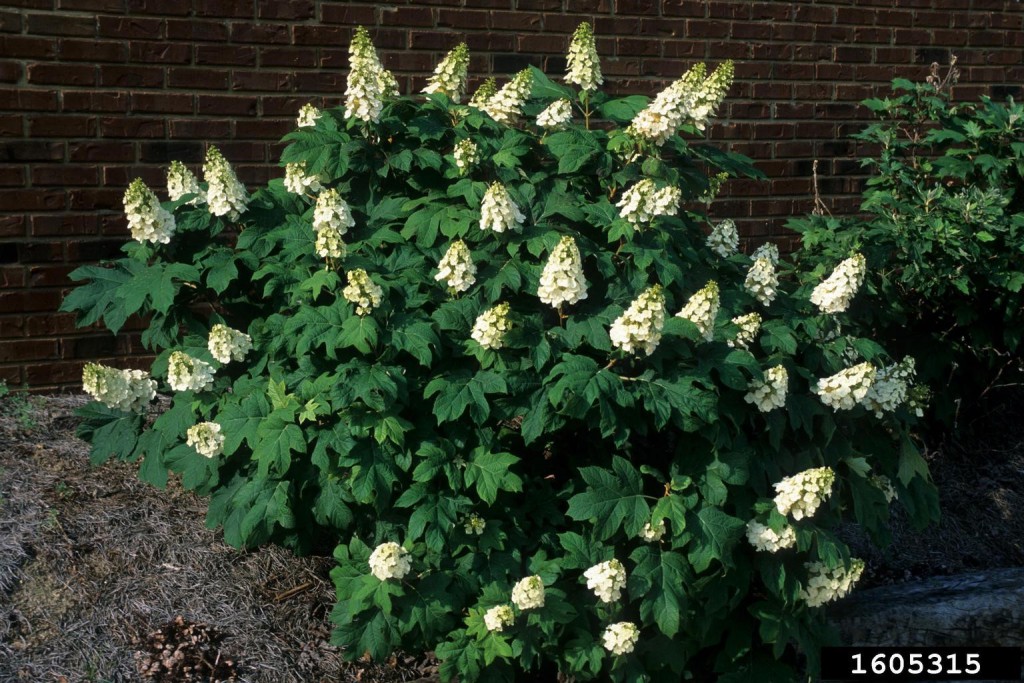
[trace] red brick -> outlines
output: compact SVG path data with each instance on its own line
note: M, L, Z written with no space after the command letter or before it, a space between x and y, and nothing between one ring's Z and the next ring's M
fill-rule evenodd
M92 214L80 215L76 216L67 214L53 215L40 214L32 216L30 232L31 236L59 236L66 237L98 234L99 230L97 217Z
M150 14L176 16L184 16L190 14L192 10L192 0L127 0L127 11L132 14Z
M312 99L306 96L277 97L270 96L261 98L262 111L265 116L276 116L295 117L300 108Z
M131 108L133 112L159 113L195 113L194 96L190 94L165 92L159 93L147 93L137 92L132 94L131 101Z
M231 136L232 123L228 121L219 121L196 119L187 119L175 120L169 120L170 138L183 139L197 139L201 140L224 139Z
M0 190L0 211L53 211L63 209L66 205L66 199L63 192L55 191L18 189L20 190Z
M17 244L18 259L21 264L34 263L59 262L63 260L63 244L59 242L28 241Z
M129 98L127 92L115 91L93 91L66 91L61 94L61 110L67 112L110 112L119 111L124 112L128 110Z
M75 387L80 387L84 362L68 363L28 364L24 366L24 381L31 386L51 386L69 384Z
M67 277L70 272L74 270L77 266L72 265L70 266L34 266L29 269L29 286L33 287L52 286L71 286L72 282Z
M258 19L266 19L303 20L315 18L315 5L313 0L289 0L285 2L258 2Z
M207 20L182 20L168 19L166 23L167 38L173 40L224 42L229 39L229 30L227 25L223 23L217 23Z
M0 316L0 339L8 339L25 336L26 320L23 316ZM23 285L15 285L6 278L5 271L10 269L4 269L0 268L0 286L5 286L10 287ZM22 272L22 282L24 278L23 269L17 269Z
M29 133L30 137L93 137L96 132L96 120L92 117L62 115L60 116L37 116L29 117L28 122Z
M0 82L9 83L18 83L21 79L21 64L17 62L0 62Z
M121 13L125 12L125 0L57 0L57 10L84 11L91 11L109 13Z
M12 362L30 360L54 359L59 358L57 341L53 339L34 339L30 340L8 340L0 345L0 362Z
M187 64L191 62L192 49L190 45L182 43L140 41L134 40L129 42L129 51L130 59L135 62L165 65L172 64Z
M481 11L470 11L459 9L440 9L438 12L437 27L444 27L468 29L473 28L480 29L489 27L489 13ZM539 30L540 15L530 15L537 18L538 26L534 30ZM529 21L524 19L522 21Z
M26 59L48 59L56 57L58 42L57 38L45 38L32 36L6 35L0 37L0 54Z
M100 85L106 87L130 87L161 88L164 84L164 73L162 68L156 67L144 67L136 65L126 66L100 65Z
M39 315L31 315L22 319L25 335L31 337L66 335L75 333L77 329L76 320L76 315L71 313L50 313Z
M198 45L196 49L196 65L227 65L256 66L257 54L255 47L228 45Z
M75 189L69 192L69 208L73 210L114 210L121 211L123 204L123 189Z
M275 121L263 119L259 120L240 120L235 123L236 134L239 138L250 139L264 139L277 140L295 129L295 122L293 117L285 120Z
M297 68L308 67L316 67L316 54L309 49L295 48L272 47L270 48L261 48L259 52L259 61L260 67L278 67L283 66Z
M232 70L231 91L290 91L295 89L296 80L294 73L290 72L246 71Z
M406 6L400 7L382 6L379 10L379 25L384 26L419 27L433 27L435 22L434 12L431 8Z
M665 16L702 17L706 15L706 3L702 0L665 0L662 4L662 11ZM603 4L592 0L592 3L580 2L582 3L574 3L586 6L591 5L595 9L585 9L577 11L602 11L598 5Z
M67 16L66 14L37 14L31 13L26 16L26 30L29 35L57 35L90 37L96 35L96 17L88 17Z
M27 79L30 84L92 86L96 84L97 68L93 66L80 65L52 64L46 63L40 64L28 64L27 71Z
M25 232L25 226L26 222L24 216L4 216L0 215L0 237L17 237L24 236Z
M376 25L376 11L373 4L357 5L353 3L321 3L321 21L325 23L337 23L349 26Z
M257 99L250 97L241 97L199 94L197 98L198 105L197 113L201 115L228 116L255 116L257 112Z
M254 18L254 3L248 0L195 0L195 14L199 17L222 17L245 18Z
M255 24L240 22L233 22L230 26L231 42L238 43L287 44L291 42L291 27L286 24L271 24L266 22ZM333 30L340 33L340 29L331 29L327 27L311 26L295 26L294 29L297 36L301 29L316 29L320 28L326 31ZM336 44L336 41L331 41L323 44Z
M228 74L225 70L172 67L167 70L167 86L174 88L199 89L224 91L228 86Z
M21 33L23 26L23 15L17 12L11 11L0 11L0 33Z
M9 187L20 187L24 186L26 177L25 168L20 166L0 166L0 186Z
M136 117L123 117L113 118L103 117L99 119L101 137L124 138L155 138L164 136L165 120L160 118Z
M161 19L139 18L135 17L123 18L99 15L98 20L99 36L123 39L136 39L159 40L166 37L166 22Z

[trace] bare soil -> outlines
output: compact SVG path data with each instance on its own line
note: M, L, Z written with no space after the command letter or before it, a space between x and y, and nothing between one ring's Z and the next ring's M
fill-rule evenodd
M344 662L341 651L330 645L328 616L334 597L329 577L330 557L296 558L283 549L270 547L248 552L232 549L204 525L205 501L171 483L165 491L137 482L134 465L115 463L90 468L87 445L75 437L74 408L84 402L82 397L56 396L27 400L0 399L0 682L63 683L207 680L202 672L217 671L221 680L284 683L331 681L397 682L427 680L436 673L430 662L404 655L382 664ZM930 444L926 454L941 495L943 518L938 527L916 532L897 514L894 518L894 545L886 551L873 550L853 529L848 536L855 552L869 561L862 587L982 569L1024 566L1024 426L1019 418L1022 402L1008 401L962 443ZM140 665L161 673L142 679ZM185 632L198 642L182 644Z

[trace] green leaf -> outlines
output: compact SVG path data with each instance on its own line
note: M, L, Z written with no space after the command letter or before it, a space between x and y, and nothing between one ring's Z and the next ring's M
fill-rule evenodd
M441 342L432 322L417 320L409 316L395 316L392 320L392 344L397 350L406 352L413 356L421 365L429 367L433 360L435 350L440 348Z
M76 414L81 420L76 430L76 436L90 443L90 463L95 466L103 463L113 457L119 460L129 460L135 451L143 421L143 415L108 408L99 402L91 402L76 410Z
M653 619L662 633L671 638L680 631L680 615L685 615L687 602L686 587L692 585L694 580L693 572L681 554L647 545L640 547L630 555L636 566L628 577L628 590L634 600L641 600L640 613L645 622Z
M466 370L460 370L451 375L438 377L426 385L423 396L428 399L436 395L432 411L440 424L456 420L469 410L471 418L477 423L483 423L490 414L490 403L487 394L505 394L508 390L507 384L501 376L493 372L481 370L471 377Z
M636 115L648 105L649 101L648 97L640 95L634 95L626 97L607 101L597 108L597 114L602 118L622 123L626 123L631 122Z
M371 354L378 341L380 329L379 324L372 317L356 315L348 318L342 324L341 331L336 340L338 347L353 347L362 353Z
M228 456L233 455L245 440L251 449L255 448L259 440L258 431L259 425L270 412L270 406L265 395L259 392L250 392L237 402L228 403L222 407L217 417L217 422L222 426L225 439L224 448L224 454Z
M733 566L732 548L741 538L745 529L745 522L729 515L714 507L704 506L695 514L688 515L689 525L693 532L693 544L687 556L695 571L702 572L707 569L713 560L718 560L727 567Z
M261 421L257 429L258 441L253 450L253 458L258 461L258 470L261 476L266 476L272 471L277 475L284 477L291 465L291 452L304 453L306 446L306 440L303 431L289 420L295 415L284 410L288 415L283 415L278 412L272 413Z
M570 498L567 514L570 518L580 521L588 520L594 524L595 537L599 540L606 540L623 527L627 536L634 537L650 519L650 507L642 491L641 474L624 458L614 456L611 471L597 467L580 467L580 474L589 488Z
M559 161L558 174L570 174L578 171L599 155L603 154L603 150L592 134L575 129L571 129L566 131L555 133L547 137L546 145L552 154Z
M110 268L98 266L81 266L67 276L74 281L88 280L88 282L73 289L64 299L59 310L63 312L78 312L77 325L81 327L93 324L102 318L107 328L115 334L120 330L129 315L122 298L121 287L130 280L130 275L122 266L118 265Z
M467 464L465 471L466 486L475 486L478 494L482 500L489 504L494 504L499 490L514 492L522 492L522 481L520 477L510 471L510 467L520 459L509 453L492 453L484 451L474 456Z

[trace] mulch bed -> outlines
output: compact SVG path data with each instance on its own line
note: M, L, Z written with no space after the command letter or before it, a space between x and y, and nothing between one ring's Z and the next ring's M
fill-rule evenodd
M114 463L91 469L86 445L75 437L74 409L85 401L82 397L56 396L18 402L0 401L0 680L45 683L225 680L283 683L354 681L389 683L430 679L436 673L431 662L403 655L383 663L345 662L340 651L330 645L328 616L334 597L329 577L330 557L297 558L279 547L247 552L232 549L203 524L206 502L172 483L163 492L136 481L134 465ZM1024 566L1024 426L1019 419L1019 402L1009 401L973 429L969 442L930 444L926 454L942 498L943 518L938 528L916 533L898 514L894 517L894 545L887 551L875 551L853 530L847 535L855 553L869 561L863 587L987 568Z

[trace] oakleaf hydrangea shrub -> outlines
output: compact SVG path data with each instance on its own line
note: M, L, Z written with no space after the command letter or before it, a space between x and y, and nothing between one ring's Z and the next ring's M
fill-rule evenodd
M175 472L186 487L211 495L207 522L237 547L275 542L306 552L335 547L333 638L350 657L384 658L396 648L437 653L444 680L505 680L557 670L570 679L655 680L792 680L815 668L825 604L850 591L862 568L833 531L842 520L855 521L884 543L891 500L922 522L934 516L935 498L924 462L907 434L913 411L891 391L867 404L872 380L895 362L873 341L839 334L843 312L822 311L778 272L778 250L739 253L729 225L712 226L703 212L710 192L733 175L758 176L748 161L701 139L732 79L732 65L696 66L655 99L605 96L591 31L585 26L574 37L568 76L558 82L531 68L465 97L465 50L458 47L437 69L425 93L399 97L363 30L356 33L344 106L324 111L303 107L281 158L282 177L259 189L244 188L212 145L202 181L173 166L176 198L158 205L138 188L129 199L144 226L118 262L80 268L64 308L117 332L130 314L148 316L143 342L157 355L150 377L91 368L85 388L98 399L81 412L95 458L139 461L141 477L161 486ZM171 402L151 423L145 411L157 390Z
M950 91L958 76L954 67L942 78L936 65L930 77L921 85L897 78L890 97L863 101L878 119L853 138L871 144L878 154L862 161L872 174L864 191L860 215L845 217L813 215L789 224L803 236L797 261L816 277L839 265L833 284L842 289L844 280L862 280L864 293L857 297L853 331L870 330L896 354L915 354L920 379L935 391L933 416L948 426L964 425L983 413L984 400L1002 386L1018 386L1024 378L1021 356L1024 321L1021 292L1024 280L1024 106L1009 99L1002 104L984 96L978 103L954 103ZM846 306L842 298L825 289L814 294L833 306Z

